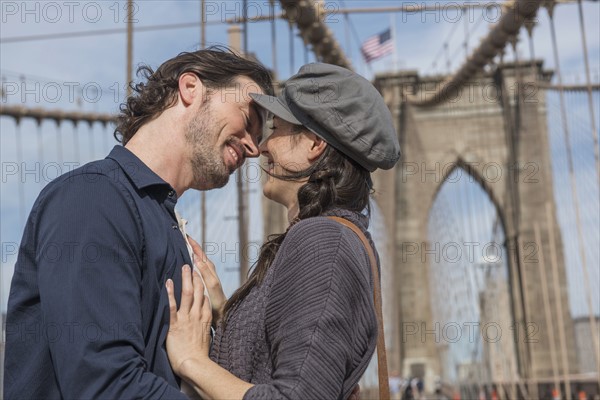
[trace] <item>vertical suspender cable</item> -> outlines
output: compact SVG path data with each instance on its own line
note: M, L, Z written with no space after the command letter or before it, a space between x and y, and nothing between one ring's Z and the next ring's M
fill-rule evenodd
M206 193L203 189L200 193L201 222L201 237L200 242L203 247L206 242ZM202 50L206 47L206 29L205 0L201 0L201 37L200 46Z
M237 183L238 205L238 230L239 238L240 274L240 285L242 285L247 279L249 267L249 263L245 253L247 253L248 231L248 227L246 215L246 186L244 183L244 178L242 169L240 168L237 172ZM245 57L248 57L248 33L247 10L247 0L244 0L243 5L243 52Z
M520 65L520 60L518 52L518 33L510 38L510 43L513 51L515 66L516 89L515 98L515 111L513 115L514 120L515 134L514 143L515 145L514 149L517 150L516 146L519 142L518 139L521 129L522 96L523 82L523 76L522 71Z
M559 339L561 351L561 362L564 379L565 392L567 400L571 398L571 392L569 370L569 365L566 348L565 328L563 316L562 304L560 298L560 290L558 284L558 264L556 253L555 244L554 226L550 207L550 203L547 203L547 221L549 236L550 261L553 269L553 286L556 297L556 304L558 316L558 325ZM525 23L528 34L530 54L531 61L532 77L537 87L537 68L535 62L535 51L533 37L533 29L535 26L535 21L531 20Z
M200 192L201 202L201 242L200 242L203 246L206 242L206 228L207 230L206 221L206 193L204 190Z
M57 137L57 160L58 164L62 167L63 159L63 145L62 134L61 121L57 120L56 119Z
M75 121L73 121L73 144L75 156L75 160L73 160L74 162L81 163L80 148L80 143L78 131L78 123Z
M596 364L596 371L600 381L600 348L598 332L595 319L593 315L593 305L585 249L583 241L583 233L581 223L579 200L577 190L577 185L575 176L567 114L565 106L564 90L561 72L560 65L553 14L554 1L547 4L547 8L549 16L555 67L559 83L559 88L561 116L564 134L565 147L567 152L567 157L571 188L575 210L579 245L579 249L582 265L582 269L584 277L584 285L589 311L589 316L593 347Z
M128 0L127 7L127 63L126 80L127 78L126 87L126 92L128 98L131 95L132 91L130 85L133 79L133 11L133 0Z
M345 29L345 33L346 51L350 60L352 60L352 56L350 38L350 27L349 14L345 12L344 17L345 23L344 25Z
M36 124L37 128L36 138L37 144L37 161L39 165L40 173L40 187L43 188L45 182L44 171L45 171L44 164L44 151L42 131L41 123L41 119L38 119Z
M546 202L546 217L548 226L549 240L550 258L552 270L552 275L554 292L557 294L556 305L558 317L558 326L559 340L561 351L562 367L565 383L565 393L567 399L571 399L571 393L569 367L569 362L567 353L564 321L563 314L562 303L560 299L560 292L559 279L558 264L556 252L556 242L551 204L550 202Z
M274 75L277 75L277 70L278 70L277 66L276 37L276 26L275 5L274 0L270 0L270 6L271 28L271 36L272 58L272 66Z
M525 26L528 34L528 38L530 55L531 65L531 73L533 81L537 88L537 69L535 57L535 53L533 37L533 30L536 24L534 20L531 19L525 22Z
M304 43L304 64L308 64L309 56L309 52L308 43Z
M110 149L109 137L107 133L108 132L104 132L103 136L102 134L103 140L104 152L108 152ZM102 125L103 131L106 131L109 125Z
M465 18L464 27L465 28L464 32L465 36L464 41L465 57L468 58L469 56L469 11L468 6L465 6L462 11L463 13L463 17Z
M21 224L21 228L25 226L26 219L25 214L25 191L24 191L26 182L24 182L23 177L26 176L22 173L16 175L21 178L17 181L18 188L19 210L19 223ZM16 119L16 126L15 131L16 135L15 140L17 160L18 168L22 171L26 170L24 167L25 163L23 159L22 132L22 127L19 119Z
M542 289L542 297L544 308L545 317L547 322L546 327L551 345L549 346L550 350L551 366L553 375L554 387L556 390L560 390L560 383L555 349L553 348L555 343L554 336L555 329L550 308L550 304L547 281L545 260L544 255L544 249L541 238L540 229L538 221L534 221L534 237L538 247L540 249L538 263L537 261Z
M205 0L201 0L201 5L200 3L201 9L201 29L200 48L203 49L206 47L206 25L205 4Z
M294 75L294 70L295 70L294 66L295 62L294 57L294 40L293 25L290 21L289 24L289 37L290 45L289 43L290 53L290 76Z
M242 10L243 18L243 48L244 56L248 58L248 15L247 10L248 12L248 7L247 0L243 0L243 6Z
M95 159L96 155L95 146L96 148L95 137L93 131L93 123L89 122L87 126L88 126L90 149L89 147L90 153L89 160L91 161Z
M447 72L450 76L451 74L451 62L449 52L449 43L447 42L445 43L444 44L444 49L446 61Z
M600 168L599 151L600 153L598 138L598 133L595 118L594 104L593 100L592 91L590 71L588 50L587 45L587 39L585 31L583 11L582 0L578 0L578 6L583 50L586 72L586 81L588 97L588 102L590 117L590 121L592 130L594 145L594 152L597 175L599 182L599 191L600 189Z
M533 358L531 356L530 352L528 352L529 365L528 365L530 372L527 378L527 389L529 398L536 398L538 393L537 380L537 373L535 367ZM526 333L528 324L526 318L532 314L531 313L528 300L529 296L527 289L528 285L527 273L521 274L522 280L522 284L525 289L523 292L523 299L525 315L526 314L524 327ZM523 249L524 244L520 235L517 235L516 244L518 249ZM519 251L518 254L518 265L522 266L526 263L523 257L523 252Z

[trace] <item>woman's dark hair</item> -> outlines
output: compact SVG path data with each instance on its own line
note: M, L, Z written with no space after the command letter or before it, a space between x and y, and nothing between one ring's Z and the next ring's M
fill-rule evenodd
M369 198L371 191L368 182L370 173L350 158L329 145L317 161L308 168L299 172L289 172L284 176L267 173L277 179L290 180L296 180L308 178L308 182L299 188L298 192L299 212L298 216L290 225L284 233L271 235L261 248L258 259L248 279L230 298L225 305L223 313L223 323L227 321L228 312L248 295L253 288L261 284L290 228L300 220L321 215L330 209L339 208L357 212L367 211L370 216L370 207Z
M114 136L119 141L125 144L133 137L140 127L157 117L165 110L174 105L177 101L178 83L179 78L183 73L191 72L197 75L205 86L210 90L230 87L235 84L236 77L245 76L256 82L261 89L269 95L273 95L272 80L269 71L260 63L244 58L223 46L213 46L206 49L193 52L184 52L165 62L154 72L151 67L144 65L138 68L137 75L145 78L146 82L134 83L129 84L134 93L121 105Z

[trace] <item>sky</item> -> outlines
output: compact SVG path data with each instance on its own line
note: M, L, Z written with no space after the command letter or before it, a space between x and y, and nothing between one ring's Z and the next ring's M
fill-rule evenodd
M0 48L0 73L3 91L2 104L23 104L29 107L108 113L116 113L123 99L126 73L126 38L124 32L89 37L81 32L125 28L125 1L27 2L1 1ZM468 17L458 16L450 1L439 1L443 10L429 14L353 14L347 19L337 11L329 15L326 21L358 72L370 78L379 73L397 69L413 69L425 74L455 71L464 59L465 26L469 26L468 47L473 48L498 18L497 13L475 9ZM39 127L31 120L23 120L18 127L11 118L1 117L0 121L2 170L0 240L2 244L2 263L0 269L0 309L5 310L16 244L20 241L25 218L40 189L60 173L92 160L104 157L114 144L111 127L63 124L58 127L53 121L44 121ZM200 1L139 1L134 3L135 29L133 48L134 65L147 64L154 68L180 52L197 50L200 42L199 24L194 27L155 31L142 31L147 26L198 22L200 18ZM576 5L558 5L555 17L561 66L566 83L584 82L582 49ZM211 240L226 248L237 237L235 191L231 186L223 190L208 192ZM285 80L305 62L305 54L300 39L293 35L294 63L291 63L289 25L279 19L276 23L276 58L278 79ZM227 44L227 26L219 22L226 18L241 16L241 1L207 1L207 44ZM600 4L586 1L584 5L587 37L594 82L600 81ZM393 26L396 53L367 65L362 61L359 51L360 42ZM248 26L248 47L267 67L272 67L270 22L250 22ZM534 34L535 57L543 58L545 68L554 68L549 21L545 10L540 10ZM255 211L250 218L250 239L258 244L262 239L262 224L258 207L261 191L257 184L252 184L250 196ZM178 206L190 220L190 231L199 235L199 222L195 214L199 193L187 193ZM396 6L402 1L347 1L326 1L326 9ZM229 294L237 286L236 259L224 257L219 264L224 270L223 284ZM69 38L14 41L18 37L73 32ZM250 16L268 13L267 1L250 2ZM529 44L523 30L518 47L519 56L524 60L530 57ZM447 51L451 62L448 70L443 44L449 37L453 38ZM593 199L586 209L599 208ZM314 62L314 56L308 53L308 62ZM599 229L593 222L589 229ZM403 2L411 5L426 2ZM562 219L568 224L568 215Z

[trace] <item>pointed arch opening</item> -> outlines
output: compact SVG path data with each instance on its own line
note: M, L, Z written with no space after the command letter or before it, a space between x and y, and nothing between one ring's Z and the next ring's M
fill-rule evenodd
M488 181L473 167L459 157L454 165L446 169L442 182L434 194L428 217L428 243L422 253L428 268L429 288L434 326L428 329L435 336L442 375L440 381L451 385L466 384L472 388L474 397L490 390L499 376L505 382L514 381L518 373L516 347L514 343L514 318L509 261L509 253L506 248L505 219Z

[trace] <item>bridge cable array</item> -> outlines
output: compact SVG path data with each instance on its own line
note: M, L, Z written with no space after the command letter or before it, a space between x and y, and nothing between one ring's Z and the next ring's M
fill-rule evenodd
M590 326L593 340L592 341L597 370L597 374L600 382L600 345L598 342L600 338L596 324L596 320L593 315L593 306L587 261L583 235L579 196L578 194L573 161L573 153L571 145L571 137L565 103L564 88L559 89L561 117L564 135L564 142L567 154L567 158L571 189L575 211L578 238L579 242L579 249L584 280L584 288L589 309ZM549 17L553 52L554 56L556 73L559 85L563 86L563 81L556 37L556 32L554 18L554 3L550 0L546 5ZM595 136L594 140L596 145L597 139ZM598 176L598 182L600 182L600 176ZM597 157L595 162L598 163ZM600 171L597 167L596 171Z

